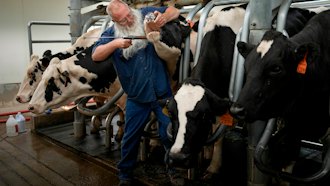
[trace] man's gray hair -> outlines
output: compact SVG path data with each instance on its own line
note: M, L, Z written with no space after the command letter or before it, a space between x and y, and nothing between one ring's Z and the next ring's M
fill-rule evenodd
M118 6L118 3L125 5L128 7L129 7L127 3L125 1L121 0L110 0L110 1L106 9L107 14L111 17L112 17L112 12L111 14L110 7L113 6Z

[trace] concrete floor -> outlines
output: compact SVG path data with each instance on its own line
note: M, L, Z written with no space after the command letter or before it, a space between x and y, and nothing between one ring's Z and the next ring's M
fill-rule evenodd
M0 92L1 96L0 101L0 130L0 186L23 186L27 185L44 186L52 185L59 186L74 185L113 186L118 184L119 180L115 172L108 169L88 160L73 152L56 144L50 140L37 134L31 130L31 120L26 122L27 131L14 137L7 137L5 122L9 117L5 113L27 110L27 104L21 104L15 101L15 97L19 87L19 85L0 85ZM25 118L30 119L31 113L24 113Z
M11 97L6 98L7 101L3 101L0 107L0 144L0 186L11 185L17 186L32 185L40 186L53 185L87 185L100 186L105 185L110 186L117 185L119 181L117 175L116 164L120 158L120 150L109 150L104 147L104 131L98 136L91 135L87 130L88 135L83 139L75 139L72 134L72 124L66 123L40 129L34 129L31 122L33 114L27 112L23 114L27 120L26 125L27 131L14 137L7 137L5 122L8 118L8 113L15 113L18 111L27 111L27 104L20 104L14 100L14 92ZM146 164L140 163L136 171L138 175L135 186L142 185L168 185L169 180L164 170L164 166L159 165L159 159L157 158ZM159 157L164 154L154 156ZM88 131L88 123L86 127Z
M72 152L61 147L34 133L29 128L26 132L14 137L7 137L5 129L5 124L0 124L0 185L17 185L21 186L28 185L44 186L51 185L103 185L118 185L118 179L115 173L87 160Z
M7 137L6 132L5 122L0 122L0 186L22 186L29 185L42 186L53 185L57 186L76 185L80 185L103 186L101 185L113 186L118 184L119 180L116 175L117 171L115 167L120 158L119 150L107 149L104 148L104 130L99 136L87 135L86 138L79 140L74 139L72 133L72 125L66 124L53 128L38 130L31 130L31 119L27 123L27 131L14 137ZM164 172L164 165L161 165L163 154L156 151L154 154L149 154L146 162L139 162L136 173L137 183L133 186L139 186L143 185L152 186L166 186L170 185L168 177ZM233 175L237 174L237 168L245 164L238 161L231 162L224 171L216 175L210 180L186 180L187 185L192 186L211 186L215 185L234 186L243 184L232 184L238 180L236 175L228 181L225 175ZM0 116L0 120L5 121L9 116L1 116L5 113L27 110L27 104L23 104L17 103L14 99L16 92L13 92L5 97L0 97ZM23 114L27 119L33 116L28 112ZM181 170L182 176L187 176L187 170ZM326 184L320 184L329 186L329 181L325 181ZM232 151L231 157L238 153ZM230 152L231 148L223 151ZM202 174L204 170L199 170Z
M18 103L15 99L19 85L13 84L11 85L0 85L0 167L0 186L7 185L21 186L28 185L44 186L49 185L91 185L100 186L105 185L110 186L118 184L119 180L117 176L116 163L120 159L120 154L117 150L115 153L115 159L110 153L111 156L103 155L103 159L93 157L94 154L88 154L88 152L92 152L91 147L96 148L100 147L98 152L102 152L104 148L103 140L96 136L96 137L90 135L86 138L80 141L85 141L86 146L76 146L78 149L69 145L81 143L72 136L72 129L66 130L65 128L70 125L63 127L59 127L60 133L45 129L41 131L34 129L31 123L33 114L29 112L23 113L27 120L26 125L27 131L14 137L7 137L5 123L8 118L10 113L15 115L17 111L27 111L28 104L24 104ZM143 183L139 182L134 185L159 185L157 184L149 184L148 181ZM72 144L66 144L61 141L63 139ZM52 134L58 135L55 137L50 135ZM86 154L84 147L88 149ZM57 111L62 109L56 109Z

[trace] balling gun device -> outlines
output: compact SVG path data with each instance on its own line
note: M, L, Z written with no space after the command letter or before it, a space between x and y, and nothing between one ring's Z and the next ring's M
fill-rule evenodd
M94 38L99 39L116 39L120 38L125 39L132 39L130 40L139 39L147 39L146 36L121 36L123 37L110 36L94 37L86 37L88 36L82 38L87 39L96 39Z

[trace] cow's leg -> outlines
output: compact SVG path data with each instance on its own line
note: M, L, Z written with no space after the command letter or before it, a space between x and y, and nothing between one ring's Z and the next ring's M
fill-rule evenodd
M124 124L125 122L124 117L125 119L124 114L124 112L122 111L120 112L119 113L119 118L121 118L117 121L118 129L117 133L115 135L115 141L119 143L120 143L123 137L124 131Z
M222 147L223 137L221 137L214 143L213 150L212 159L209 166L208 167L206 171L206 173L204 177L206 177L211 176L207 174L209 174L214 175L212 174L218 173L219 169L220 169L222 162Z
M149 143L150 148L150 152L151 152L155 149L157 148L155 147L161 146L161 143L159 139L155 137L158 136L158 124L157 122L153 122L150 127L150 130L148 131L150 134L151 135Z
M91 134L99 134L100 128L102 124L102 117L99 115L95 115L92 121L93 121L92 123ZM96 96L95 95L94 100L96 103L97 108L98 108L104 105L104 102L106 98L102 97L98 97Z
M219 172L219 170L222 164L222 147L223 137L220 137L218 140L217 139L213 145L213 149L212 158L210 163L205 173L204 174L203 179L210 179L212 176L213 175ZM219 124L214 124L212 127L212 131L215 132L215 131L219 126Z
M155 48L156 52L160 58L164 60L166 63L167 69L171 78L174 73L175 73L176 65L177 62L181 54L181 50L175 47L170 47L165 44L159 40L161 39L160 32L154 31L149 33L148 32L147 37L148 41L152 42Z
M173 80L172 76L173 77L175 73L177 65L177 63L181 54L181 50L175 47L170 47L168 46L164 43L159 40L161 39L160 32L154 31L149 33L148 32L147 37L148 41L152 42L159 57L165 61L167 70L170 78L171 80L171 86L172 90L175 90L177 85L177 81Z

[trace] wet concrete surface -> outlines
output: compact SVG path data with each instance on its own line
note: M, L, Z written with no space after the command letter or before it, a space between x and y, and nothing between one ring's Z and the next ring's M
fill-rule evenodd
M0 186L7 186L5 185L14 186L34 185L38 186L57 185L63 186L68 185L117 185L119 181L116 173L90 161L87 159L54 143L48 139L34 133L29 130L14 137L7 137L5 129L5 124L1 122L0 127Z
M99 135L90 134L88 119L86 125L87 134L84 138L78 139L73 136L73 123L57 123L59 124L34 129L30 120L27 124L28 131L13 137L7 137L5 123L0 123L0 186L5 185L43 185L97 185L106 185L111 186L119 184L116 165L120 159L120 147L118 143L113 143L110 149L105 147L105 131L100 131ZM163 161L164 154L163 147L158 147L155 151L147 153L145 161L139 161L135 171L135 181L134 185L150 185L154 186L171 185ZM7 113L25 109L26 105L19 104L9 107L4 107L0 108L0 113ZM178 171L183 177L187 177L187 169L178 169ZM205 185L198 182L186 180L187 185ZM29 113L25 113L26 118L33 116ZM0 119L7 119L7 116Z
M90 134L90 128L91 124L87 120L86 127L86 136L79 139L75 138L73 132L73 124L69 123L61 124L54 126L38 129L36 129L36 133L62 147L69 150L90 161L102 167L115 173L116 174L118 172L116 166L120 158L120 145L114 141L109 149L105 145L105 131L100 131L99 134ZM134 185L166 186L171 185L170 180L166 172L166 167L164 163L164 156L165 152L163 146L157 146L152 149L147 149L151 146L147 146L146 154L144 158L141 158L141 153L138 158L138 164L134 172L135 177L135 181ZM177 172L185 179L186 185L191 186L211 186L215 185L230 186L235 186L246 185L240 183L245 182L246 178L241 176L235 176L237 173L237 167L246 170L242 164L244 163L237 160L235 164L228 163L228 166L234 166L231 170L224 172L222 170L208 179L201 179L210 161L205 161L200 163L199 168L194 170L196 176L193 180L188 178L188 170L177 168ZM232 181L232 176L236 177L236 180ZM230 178L227 177L231 174Z
M108 170L110 170L116 174L118 171L116 166L120 159L120 145L114 141L109 149L105 145L105 131L100 131L99 134L90 134L90 128L88 123L86 126L86 136L82 138L78 139L74 137L73 130L73 123L66 123L55 126L39 129L35 130L39 135L50 140L64 148L69 150L80 156L85 158L92 162L101 166ZM170 181L166 172L165 164L163 162L163 158L165 153L162 146L160 146L155 148L152 152L146 154L146 158L143 162L140 155L138 159L138 164L134 172L135 178L135 185L157 185L161 186L170 185ZM186 170L177 170L181 172L183 177L186 176Z
M116 165L120 159L120 146L115 141L109 149L105 145L105 130L96 135L90 133L88 120L86 126L86 131L87 135L83 138L78 139L73 136L73 123L66 123L34 130L30 131L30 124L27 125L28 130L14 137L7 137L5 127L5 123L0 123L0 186L23 186L27 185L46 186L50 185L61 186L71 185L114 186L119 183L117 172ZM207 180L200 179L202 176L209 162L204 162L197 171L197 178L193 180L188 179L188 173L186 169L177 169L182 177L186 178L186 185L191 186L241 186L246 185L245 164L245 146L240 137L232 134L228 139L231 148L224 146L223 153L223 167L218 174ZM171 185L163 162L164 152L162 145L147 153L144 161L139 158L138 164L134 173L135 177L134 186L167 186ZM326 183L320 185L329 185L328 180ZM239 148L232 148L234 146Z

